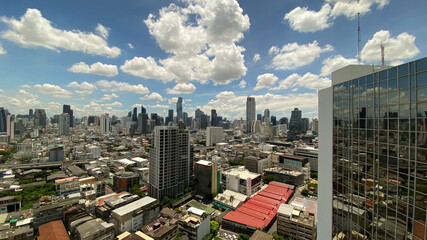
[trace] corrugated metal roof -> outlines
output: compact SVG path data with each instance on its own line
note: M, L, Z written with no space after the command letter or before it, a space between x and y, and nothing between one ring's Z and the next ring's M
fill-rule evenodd
M145 197L143 198L138 200L134 202L128 204L117 209L113 210L113 213L118 214L116 215L122 216L127 214L140 208L148 205L157 201L157 199L150 197Z

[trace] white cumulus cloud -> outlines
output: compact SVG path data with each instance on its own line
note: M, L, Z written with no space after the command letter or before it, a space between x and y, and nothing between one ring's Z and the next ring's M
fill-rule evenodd
M328 78L321 77L315 74L308 72L302 76L298 74L295 73L289 76L285 79L281 81L280 80L279 86L269 89L272 90L279 90L299 87L303 87L311 89L315 89L317 90L325 88L331 86L331 80Z
M73 65L73 66L68 69L68 71L76 73L81 73L94 74L109 77L113 77L118 75L118 70L116 65L102 64L104 63L97 62L91 65L90 66L83 62L80 62Z
M247 83L246 82L246 81L242 79L239 84L240 89L241 88L245 88Z
M186 6L182 7L172 4L161 9L158 15L150 14L145 21L147 27L161 49L170 54L169 58L155 60L151 57L136 57L125 62L120 69L124 72L139 77L167 81L174 80L178 83L185 83L191 81L198 81L205 84L210 80L217 84L227 84L234 80L239 79L246 74L247 69L244 63L243 47L236 45L243 37L243 33L248 30L250 25L248 15L244 15L242 10L236 0L205 0L193 1L182 1Z
M163 97L158 93L156 92L154 92L149 95L145 95L144 97L140 97L140 100L153 100L158 102L163 101L164 101Z
M149 89L141 84L133 85L125 82L109 81L105 80L101 80L94 83L101 88L102 91L119 92L119 91L126 92L130 92L138 94L145 94L149 93Z
M255 55L254 53L253 60L254 64L255 63L259 61L260 59L260 55L261 54L257 53Z
M169 105L165 105L158 104L154 105L147 105L145 106L151 108L155 108L159 109L157 108L164 109L169 109L170 107Z
M166 91L168 94L193 94L196 89L196 87L191 83L186 84L184 83L180 83L176 85L172 88L173 89L167 88Z
M102 37L90 32L88 33L77 30L68 31L52 27L52 25L50 21L42 16L41 12L37 9L27 9L26 13L18 20L14 18L1 17L1 20L8 25L9 29L5 31L1 32L1 37L18 44L23 47L31 48L34 47L43 47L49 49L58 51L61 49L72 51L79 51L94 55L100 55L112 58L118 57L121 53L121 50L116 47L109 47L105 39Z
M293 30L301 32L314 32L325 29L331 26L333 24L328 20L330 19L329 15L331 11L331 8L329 4L324 4L321 9L317 13L316 11L308 10L307 7L297 7L288 13L284 16L284 20L289 22L290 25Z
M381 44L384 45L384 52L385 60L388 61L400 60L414 57L420 52L415 43L415 36L409 34L405 32L401 33L396 37L391 37L389 31L385 30L380 30L374 34L372 38L366 43L361 52L361 60L372 63L379 62L381 61Z
M352 58L348 59L344 57L341 55L337 55L335 56L329 57L325 59L322 61L323 65L322 69L321 70L320 76L328 76L334 71L351 64L358 64L358 60L356 58Z
M7 52L3 47L1 43L0 44L0 55L6 55L7 53Z
M299 45L297 42L286 44L280 49L276 46L272 46L269 51L270 55L274 56L270 65L270 67L276 70L289 70L298 68L312 63L315 59L319 57L321 53L332 51L334 48L328 44L323 47L319 46L317 41L314 41L311 43Z
M130 43L128 43L128 47L132 49L135 47Z
M278 78L278 77L271 73L265 73L267 74L259 75L257 78L257 83L254 89L255 90L263 89L264 88L268 88L275 84L277 82Z
M390 0L326 0L326 2L333 4L333 7L331 11L331 16L333 17L337 17L341 15L343 15L348 18L351 19L356 18L359 12L362 16L363 15L370 12L373 5L377 5L377 9L381 9L385 6L389 4Z
M75 90L75 92L82 96L85 95L92 94L95 89L96 91L97 87L93 84L89 83L85 81L80 84L75 81L73 81L66 86L70 88L81 89L79 90Z
M120 97L114 93L110 94L104 94L103 97L100 98L100 101L109 101L115 98L116 98Z
M95 29L96 33L103 38L106 39L108 38L110 29L98 23L97 27Z
M59 86L50 84L37 84L33 86L38 92L39 92L46 95L49 95L56 98L71 98L72 93L64 89Z

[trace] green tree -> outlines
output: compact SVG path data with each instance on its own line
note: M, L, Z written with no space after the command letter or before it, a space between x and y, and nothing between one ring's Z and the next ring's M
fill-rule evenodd
M132 193L141 197L145 194L141 191L140 187L141 188L142 187L138 184L134 184L131 189L131 191Z
M210 222L211 228L211 233L214 233L215 236L216 234L219 229L219 223L213 220Z
M306 196L310 195L309 194L309 190L305 188L301 191L301 195Z
M249 236L247 234L241 233L240 233L237 239L240 240L249 240Z
M274 175L268 174L269 175L264 175L263 180L264 183L267 184L273 181L278 181L278 177Z

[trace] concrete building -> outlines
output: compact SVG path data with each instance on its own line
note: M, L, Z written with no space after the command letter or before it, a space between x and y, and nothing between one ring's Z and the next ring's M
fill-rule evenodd
M178 97L178 99L176 105L176 113L177 111L176 123L178 123L178 121L183 119L183 110L182 105L183 101L182 97Z
M195 187L198 192L205 195L210 195L210 194L214 195L220 192L220 173L218 169L218 164L210 161L200 160L194 164L194 173L195 177L197 183Z
M58 179L54 181L56 190L59 195L62 196L66 197L71 194L78 193L80 192L80 188L79 179L78 177L67 177L69 178L59 179Z
M297 147L292 154L296 156L308 158L308 160L310 164L311 171L318 171L318 149L317 149L313 147L308 147L300 148L302 147Z
M36 240L68 240L70 239L66 229L65 228L63 223L61 220L57 220L41 225L38 229L39 235Z
M70 115L67 113L63 113L59 115L58 125L59 133L60 136L64 136L62 135L68 136L70 133Z
M252 122L251 127L251 132L256 134L257 133L261 133L261 122L258 120L256 120Z
M311 172L310 164L308 160L308 158L285 154L277 154L279 157L278 162L278 166L287 170L293 170L298 171L304 174L305 176L305 180L309 180L310 178L310 170Z
M103 114L105 115L101 115L100 120L100 134L102 135L106 135L111 133L111 120L108 114Z
M262 159L258 157L254 156L248 156L244 158L244 164L245 168L251 172L255 173L262 174L264 170L271 167L271 160L270 158L266 158Z
M222 142L224 138L223 133L224 132L222 127L207 127L206 134L206 146L213 146L214 144Z
M114 233L115 228L113 223L108 223L102 220L102 219L97 218L85 222L76 227L76 239L81 240L110 240L114 239L115 234Z
M58 147L54 147L49 150L49 162L53 162L62 161L64 160L64 147L62 146L56 146Z
M222 172L221 181L223 185L223 189L233 190L231 191L239 192L248 196L250 196L259 190L261 186L261 175L259 174L250 172L242 166L238 168L233 168Z
M97 158L101 157L101 148L98 146L92 145L88 147L87 146L87 151L90 153L92 158L95 159L99 159Z
M113 178L113 190L117 192L120 192L125 191L130 192L132 188L133 185L138 184L139 184L139 176L136 174L132 172L124 172L122 173L117 173Z
M69 118L68 119L69 122L68 123L70 128L72 128L74 125L74 118L73 111L70 106L71 105L63 105L63 114L68 114Z
M191 240L201 240L210 233L210 226L211 216L205 213L205 211L192 207L190 207L183 215L179 220L179 230Z
M270 113L269 109L265 109L264 111L264 115L263 120L264 118L263 123L264 123L268 126L270 126Z
M277 232L284 235L296 240L316 240L316 224L315 215L298 207L288 204L282 204L278 210L277 215Z
M246 105L246 131L247 133L251 133L251 130L252 122L256 120L256 105L255 98L253 97L249 97L248 95Z
M220 208L227 209L235 210L245 202L249 199L247 195L236 192L230 190L226 190L222 193L218 193L216 197L215 195L214 201L212 204Z
M147 224L157 218L157 214L159 213L159 208L158 201L151 197L145 197L143 198L116 209L112 211L111 220L110 220L115 226L116 234L127 231L136 231L144 225Z
M297 108L296 108L292 111L291 116L289 123L289 129L288 133L287 140L292 141L299 141L300 139L300 135L302 132L302 111Z
M287 170L283 168L277 167L273 167L275 168L269 168L264 170L264 175L272 175L277 177L278 178L277 182L284 183L296 186L301 186L305 184L306 176L302 173L298 171L292 170Z
M8 213L13 212L19 211L21 207L21 202L14 196L6 196L1 198L0 199L0 214Z
M426 197L425 190L427 185L424 180L427 173L426 161L427 125L427 58L417 60L393 67L381 66L350 65L332 73L332 86L319 91L319 128L319 215L323 216L318 228L320 240L343 236L347 238L372 239L426 239ZM359 200L362 204L355 205Z
M44 109L35 109L34 116L34 127L37 128L45 128L46 126L46 113Z
M181 130L177 127L173 126L157 126L154 130L154 134L153 147L150 151L149 166L150 172L148 189L149 195L157 199L162 199L165 197L175 197L178 195L183 194L185 190L189 185L190 173L190 169L192 161L192 157L190 149L189 134L186 130Z

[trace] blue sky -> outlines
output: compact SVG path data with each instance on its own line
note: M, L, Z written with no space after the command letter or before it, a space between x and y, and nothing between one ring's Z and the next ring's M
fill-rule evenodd
M426 56L427 24L427 2L418 0L399 1L395 0L358 0L293 1L273 0L262 1L252 0L240 1L232 0L195 0L167 1L162 0L30 1L3 1L0 5L0 104L13 113L27 113L29 108L44 108L50 116L62 112L62 104L71 104L77 117L107 113L123 116L135 105L145 104L148 113L155 112L166 117L168 109L175 109L175 103L178 96L184 97L184 111L194 117L194 109L199 108L208 113L214 107L219 115L232 119L244 118L246 96L255 96L257 105L257 113L262 113L267 107L277 117L289 116L294 107L301 108L305 117L317 117L317 90L330 85L330 72L344 66L357 63L357 13L361 12L361 59L363 64L380 64L380 44L385 45L385 57L387 64L393 65Z

